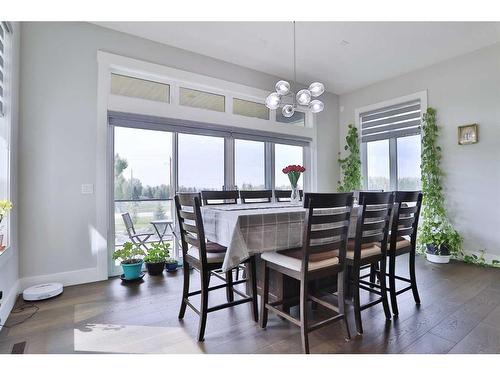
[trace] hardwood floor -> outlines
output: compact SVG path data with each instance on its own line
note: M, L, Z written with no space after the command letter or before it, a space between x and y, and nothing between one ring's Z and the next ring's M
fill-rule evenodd
M15 344L26 342L25 353L301 353L300 329L270 313L267 329L262 330L252 321L250 305L242 305L209 314L204 343L195 341L199 318L189 308L183 321L177 319L182 283L182 270L175 274L166 274L162 277L146 277L141 284L125 285L117 278L106 281L64 288L64 294L52 300L37 303L40 309L32 318L19 325L0 331L0 353L11 353ZM456 262L446 265L435 265L417 257L417 277L422 304L419 309L414 303L411 292L400 295L399 302L400 315L389 323L385 322L382 306L378 305L362 313L364 332L346 343L340 322L314 332L310 335L311 353L500 353L500 269L488 269ZM211 294L209 305L225 301L225 293L222 289ZM29 315L32 309L11 316L6 324L11 325ZM352 309L348 306L348 314L352 332L354 328ZM195 272L191 281L192 288L198 287L199 281ZM318 318L325 313L320 306L312 315ZM366 300L371 297L366 293L361 297ZM399 264L405 263L407 259L403 257Z

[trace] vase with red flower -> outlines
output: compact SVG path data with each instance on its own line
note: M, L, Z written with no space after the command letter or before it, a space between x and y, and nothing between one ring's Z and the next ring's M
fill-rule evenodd
M287 167L283 168L282 172L288 176L292 188L291 193L291 203L298 203L300 200L300 195L298 187L298 181L302 173L306 170L303 166L299 165L288 165Z

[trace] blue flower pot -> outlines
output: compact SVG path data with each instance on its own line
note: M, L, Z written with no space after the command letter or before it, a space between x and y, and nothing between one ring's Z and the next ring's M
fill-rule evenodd
M167 272L173 272L177 270L178 264L176 263L166 263L166 268Z
M124 273L124 278L127 280L134 280L140 278L142 269L143 261L144 260L139 260L138 262L134 263L121 263L122 268Z

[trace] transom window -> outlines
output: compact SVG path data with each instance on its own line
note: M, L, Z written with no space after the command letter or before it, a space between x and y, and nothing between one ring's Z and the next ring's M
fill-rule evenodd
M420 157L421 153L421 107L420 100L412 101L368 111L360 114L360 120L364 182L367 190L419 190L421 186Z

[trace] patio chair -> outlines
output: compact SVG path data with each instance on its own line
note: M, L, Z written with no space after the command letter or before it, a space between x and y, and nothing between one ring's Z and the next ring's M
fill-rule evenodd
M131 242L140 247L143 247L146 251L148 248L146 244L150 237L154 236L154 233L137 233L134 227L134 225L129 213L125 211L122 215L127 232Z

